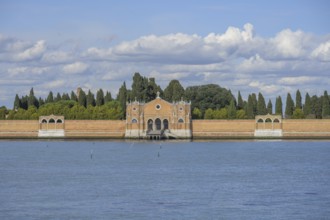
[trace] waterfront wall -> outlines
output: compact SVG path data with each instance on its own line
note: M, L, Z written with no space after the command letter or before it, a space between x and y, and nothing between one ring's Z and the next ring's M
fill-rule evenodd
M192 120L192 134L193 138L224 138L249 137L253 138L254 136L255 124L255 120Z
M254 133L256 129L263 128L269 129L271 127L266 124L266 126L256 124L255 120L192 120L191 126L193 138L254 138ZM98 138L124 138L125 134L125 121L119 120L65 120L64 125L58 125L56 129L63 129L65 133L65 137L72 138L87 138L91 137ZM330 119L314 120L310 119L298 120L283 119L281 125L283 138L330 138ZM41 124L36 120L0 120L0 138L38 138L38 133L40 128L45 129L45 125ZM49 124L47 129L55 129L54 125Z

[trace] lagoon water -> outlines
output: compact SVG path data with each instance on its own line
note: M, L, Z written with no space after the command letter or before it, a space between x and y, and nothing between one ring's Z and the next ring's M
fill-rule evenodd
M1 140L0 145L0 219L207 219L330 219L330 141L239 141L189 142L185 141L163 142L93 140L89 141L11 141Z

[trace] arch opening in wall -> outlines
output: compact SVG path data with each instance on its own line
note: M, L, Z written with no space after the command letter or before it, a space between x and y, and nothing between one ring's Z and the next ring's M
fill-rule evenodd
M153 120L151 119L149 119L147 123L148 127L149 132L151 130L153 130Z
M261 119L258 119L257 123L263 123L264 122L263 119L259 118Z
M184 123L184 121L181 117L178 121L178 123Z
M275 118L273 122L276 123L280 123L279 119L276 118L276 120Z
M61 124L59 123L63 123L64 122L60 119L57 119L56 123Z
M158 117L155 121L156 126L156 130L161 130L161 121Z
M137 123L137 119L133 118L135 119L132 119L132 123Z
M273 121L269 118L268 118L264 121L267 123L271 123Z
M165 130L169 129L169 124L167 119L164 119L163 121L163 125Z
M49 123L55 123L55 121L52 117L50 120L49 118Z
M46 118L45 120L44 118L41 122L42 124L46 124L47 122Z

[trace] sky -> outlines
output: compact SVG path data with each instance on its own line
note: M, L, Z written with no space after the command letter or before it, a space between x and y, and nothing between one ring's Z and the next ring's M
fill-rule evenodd
M248 94L261 92L266 100L271 99L274 104L275 97L281 95L284 101L288 92L294 97L298 88L304 97L306 92L312 95L322 95L325 90L330 91L330 2L326 0L294 0L262 1L180 0L155 1L149 0L130 1L98 0L93 1L81 0L59 0L55 1L33 0L0 0L0 105L12 108L16 93L20 96L27 95L33 86L36 96L45 98L51 90L54 93L72 92L78 87L95 92L100 89L111 91L113 98L124 81L130 87L133 74L137 72L146 77L155 77L157 83L164 89L172 79L178 79L184 87L214 83L231 90L236 97L238 90L246 100Z

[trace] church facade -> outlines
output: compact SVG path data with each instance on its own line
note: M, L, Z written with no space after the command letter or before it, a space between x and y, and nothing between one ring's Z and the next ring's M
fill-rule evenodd
M191 125L191 103L182 100L178 102L170 103L166 101L159 97L159 93L157 93L157 98L147 103L135 101L127 103L126 112L126 127L125 138L141 138L154 139L171 138L175 139L180 138L192 138Z

